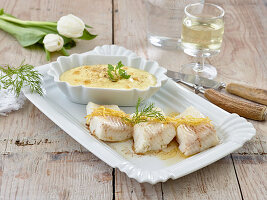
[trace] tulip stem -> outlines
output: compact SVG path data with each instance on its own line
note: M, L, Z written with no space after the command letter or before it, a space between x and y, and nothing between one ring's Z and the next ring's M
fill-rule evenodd
M69 54L63 46L62 49L61 48L60 53L62 53L62 55L67 56L69 56Z
M44 46L45 54L46 52L46 57L47 61L50 61L51 57L50 58L50 53Z
M52 22L36 21L26 21L22 20L12 17L6 16L8 15L2 14L4 15L0 15L0 19L1 19L11 22L22 25L29 26L41 26L45 25L50 26L57 26L57 23L56 22Z

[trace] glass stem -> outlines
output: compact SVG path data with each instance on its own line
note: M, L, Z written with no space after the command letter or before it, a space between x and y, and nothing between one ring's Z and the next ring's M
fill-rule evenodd
M197 57L196 66L194 67L194 71L198 72L202 72L204 68L205 62L205 58L202 54L201 57L202 58ZM201 62L200 60L201 58Z
M200 69L201 68L200 70L202 71L204 68L205 62L205 58L202 54L202 61Z

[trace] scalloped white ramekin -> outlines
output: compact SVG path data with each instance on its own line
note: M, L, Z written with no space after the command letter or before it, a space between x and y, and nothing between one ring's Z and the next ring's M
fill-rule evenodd
M50 64L50 68L48 72L47 71L48 75L52 76L55 82L59 88L67 97L67 98L73 102L81 104L86 104L90 101L92 102L96 102L99 104L113 104L121 106L134 106L136 103L139 97L145 100L150 97L154 94L167 82L168 78L165 74L167 70L162 67L160 67L158 63L153 61L149 61L143 58L138 56L125 48L114 45L105 45L100 47L96 47L93 51L81 54L74 54L70 56L66 57L62 56L57 59L57 61ZM108 64L117 64L120 60L124 65L144 70L152 74L156 77L157 81L156 85L148 88L144 90L138 89L118 89L102 88L86 87L82 85L78 86L73 86L66 82L59 80L60 75L66 71L71 69L77 67L85 65Z

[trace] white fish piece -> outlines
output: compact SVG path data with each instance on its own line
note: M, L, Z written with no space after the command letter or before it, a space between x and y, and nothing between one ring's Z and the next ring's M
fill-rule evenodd
M127 139L132 138L133 132L133 126L129 125L122 121L121 117L107 116L106 118L102 116L93 116L90 120L88 125L90 131L92 135L94 135L101 140L105 141L114 142L122 141ZM89 102L86 108L88 114L92 113L92 111L96 108L100 107L102 105L95 104L91 102ZM121 109L116 105L104 105L104 107L119 111L121 111Z
M136 153L144 153L148 151L155 150L160 150L166 147L172 141L176 134L176 132L175 128L172 124L154 123L146 122L137 123L134 127L133 137L134 141L134 149Z
M217 136L216 131L212 125L208 123L206 124L202 124L194 126L191 126L183 124L177 127L177 132L176 139L179 145L180 150L184 155L189 156L198 153L218 144L219 140ZM190 115L190 116L198 118L202 118L205 116L193 107L189 107L180 115L178 117Z

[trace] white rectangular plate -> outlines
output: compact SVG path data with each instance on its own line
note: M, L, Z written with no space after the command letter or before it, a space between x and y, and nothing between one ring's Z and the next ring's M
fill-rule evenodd
M35 68L44 75L44 86L46 93L43 97L36 94L32 94L28 91L24 90L25 96L41 111L67 133L87 149L110 166L116 168L125 173L130 177L135 179L139 182L148 182L152 184L159 182L163 182L169 179L175 179L188 174L206 166L220 159L241 147L244 143L252 138L256 132L253 126L244 119L235 114L230 114L221 109L195 94L174 82L170 80L147 102L155 102L156 106L162 108L166 113L171 112L181 112L191 105L196 108L211 119L215 125L220 140L220 144L203 152L197 154L188 158L175 162L168 160L162 160L158 157L153 155L132 157L124 157L104 142L98 140L94 137L90 135L88 130L85 126L86 106L70 102L58 88L51 78L46 73L49 67L49 64ZM133 112L134 107L121 107L125 112L129 113Z

